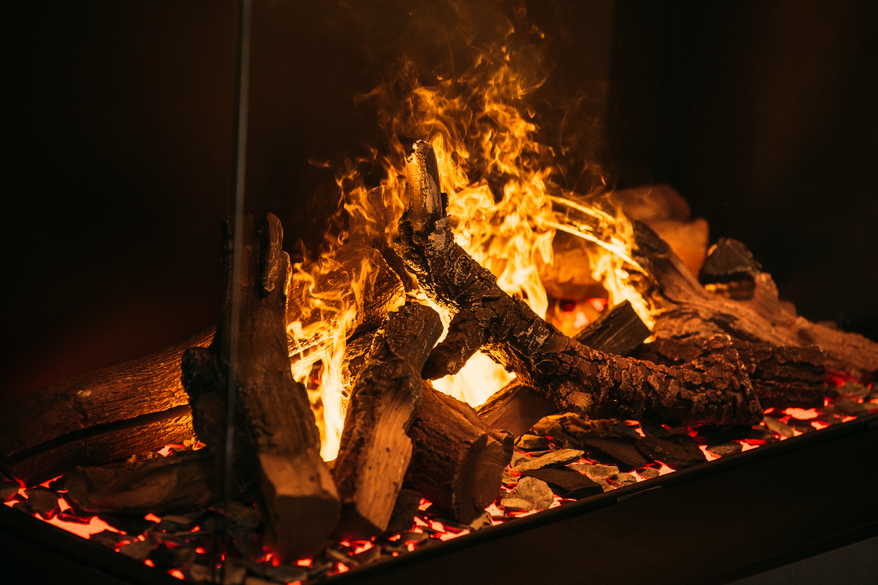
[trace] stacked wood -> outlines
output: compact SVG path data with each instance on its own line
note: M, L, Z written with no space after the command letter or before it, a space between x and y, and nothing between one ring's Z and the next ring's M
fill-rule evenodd
M0 411L0 448L17 478L30 485L56 477L76 465L100 465L154 452L171 443L179 444L193 439L192 420L188 405L189 399L181 384L180 365L183 354L189 347L210 345L216 330L214 324L191 336L154 353L114 366L61 381L7 403ZM313 324L320 314L307 311L307 295L322 295L325 303L333 290L335 306L355 306L357 310L356 328L364 331L378 326L388 310L404 302L404 290L399 279L376 250L361 244L349 244L328 255L317 264L306 267L303 272L316 275L312 280L296 278L287 309L286 323ZM293 360L330 342L325 335L316 334L304 340L289 339L289 347ZM350 285L360 281L360 290Z
M510 461L513 453L513 435L506 431L489 428L469 405L434 389L429 382L423 381L424 386L419 416L410 432L414 446L414 454L405 480L435 505L462 523L469 523L484 512L485 508L495 500L500 488L503 471Z
M408 183L406 191L408 209L401 219L396 249L428 295L454 315L446 338L433 352L424 368L424 376L434 378L459 371L471 355L479 349L518 375L519 379L541 391L561 409L594 418L656 419L671 425L732 424L756 424L763 414L747 377L738 365L717 359L698 360L685 368L667 367L592 350L566 336L540 318L522 300L511 297L498 287L495 278L456 244L448 222L432 149L427 143L418 142L407 161Z
M345 538L359 538L377 535L386 530L412 454L412 442L407 433L417 417L422 385L420 372L429 353L442 331L441 319L434 310L424 305L409 304L392 313L376 334L364 366L357 376L347 411L339 452L333 471L342 505L342 518L336 533Z
M222 316L210 350L216 360L210 360L201 348L194 349L185 360L184 380L192 391L194 404L205 406L208 413L197 425L200 436L222 459L226 428L236 428L231 456L238 482L259 478L266 535L276 555L282 560L292 560L320 549L336 524L339 506L335 487L325 464L320 457L320 440L305 388L293 379L288 355L286 330L287 296L291 268L289 258L281 249L282 231L279 220L271 213L255 218L244 216L239 270L233 274L232 258L234 238L227 223L225 254L225 298ZM214 393L223 394L231 390L235 408L232 420L216 421L223 401L204 402L212 384ZM205 425L224 422L220 430Z
M765 343L775 346L805 347L815 345L826 353L824 365L827 369L846 372L858 377L867 376L878 369L878 344L856 333L837 331L811 322L791 312L779 299L776 285L769 274L762 272L754 276L754 289L750 300L735 300L706 292L668 245L646 226L635 222L634 235L636 244L635 259L646 271L647 275L643 278L641 293L652 300L655 306L661 310L656 319L654 330L657 339L681 339L705 337L715 334L725 334L742 341Z

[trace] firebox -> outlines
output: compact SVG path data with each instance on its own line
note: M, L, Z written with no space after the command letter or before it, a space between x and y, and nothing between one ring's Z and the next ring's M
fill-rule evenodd
M866 499L877 483L867 461L875 446L876 323L873 159L871 46L878 18L868 3L711 7L672 1L643 4L616 2L369 2L305 7L284 2L250 3L75 7L44 15L23 7L16 95L21 98L13 209L39 222L15 222L10 231L16 298L4 379L3 541L21 566L59 578L45 560L94 582L406 582L439 578L472 583L549 577L562 583L609 577L677 582L730 582L784 566L817 567L854 580L876 567L841 557L867 558L878 525ZM230 182L242 197L229 213ZM47 523L89 536L77 540Z

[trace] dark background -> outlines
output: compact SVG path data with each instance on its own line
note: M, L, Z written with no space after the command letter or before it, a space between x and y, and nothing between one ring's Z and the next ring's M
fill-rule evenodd
M68 376L117 363L156 350L216 319L220 306L219 233L231 193L235 4L229 1L23 3L10 16L7 142L4 237L5 302L0 395L14 396ZM544 60L551 68L545 96L578 95L592 124L589 152L619 187L670 182L711 225L711 240L727 235L744 241L803 315L878 339L878 236L878 50L878 5L870 0L725 2L533 1L524 2L528 18L546 33ZM402 51L427 64L458 56L454 47L498 34L498 22L515 11L513 3L488 0L443 3L412 0L341 2L255 1L247 183L247 210L276 212L286 229L285 247L294 254L296 238L315 248L337 203L332 173L308 161L334 161L375 141L375 114L353 97L372 89Z

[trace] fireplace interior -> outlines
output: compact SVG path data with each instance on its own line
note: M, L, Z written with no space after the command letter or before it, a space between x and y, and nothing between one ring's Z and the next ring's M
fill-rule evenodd
M529 45L515 64L544 73L528 112L565 171L551 178L570 191L591 192L601 182L620 193L671 192L709 232L709 244L728 237L744 243L796 312L813 322L878 341L878 270L876 153L876 83L878 10L864 0L829 3L776 1L719 6L680 1L423 2L374 1L355 3L254 2L245 212L275 214L285 229L284 250L296 260L314 261L332 230L339 199L336 178L347 161L366 156L386 129L368 94L397 73L402 54L423 71L450 73L484 43L503 36L507 21ZM91 2L46 11L36 6L16 7L11 217L5 236L12 275L0 399L8 406L48 385L142 356L177 342L218 319L223 309L219 227L228 215L232 178L237 5L233 2L156 2L140 6ZM421 510L419 534L434 534L428 547L406 530L397 559L332 566L315 580L385 583L454 581L476 583L545 579L567 584L608 578L676 583L852 581L874 573L878 518L871 506L878 480L871 461L878 446L873 366L853 378L831 371L820 404L777 404L757 432L727 439L747 452L716 455L706 441L698 452L716 460L670 468L655 457L655 477L627 473L618 460L585 459L580 465L619 466L602 489L536 514L506 514L494 503L495 526L480 530L449 522L438 529L429 511ZM1 505L3 565L47 579L99 583L164 583L179 576L69 534ZM609 313L606 292L565 299L568 289L557 288L548 295L558 326L578 310ZM530 420L521 430L537 447L517 443L515 458L566 449L556 427L532 433ZM642 427L632 422L624 432L666 438L674 425ZM861 384L860 409L834 388L848 381ZM362 174L367 185L378 184L380 168ZM41 412L33 412L33 425L47 424Z

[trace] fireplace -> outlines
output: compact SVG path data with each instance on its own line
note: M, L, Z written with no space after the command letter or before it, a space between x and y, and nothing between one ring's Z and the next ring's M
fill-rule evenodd
M86 366L85 364L94 364L102 352L107 355L119 356L111 352L115 350L107 347L116 344L114 340L118 339L112 335L117 335L113 330L118 328L118 317L114 322L112 316L101 315L101 310L113 313L112 303L120 303L119 313L149 315L151 313L147 310L141 314L137 309L131 310L131 304L125 303L128 306L122 308L120 299L131 298L133 294L140 304L134 303L135 307L147 305L154 302L147 291L156 286L162 286L152 282L148 285L142 285L141 278L145 278L144 274L152 274L151 281L165 282L165 290L173 292L174 302L177 303L177 317L169 317L172 320L185 321L185 319L196 319L201 315L201 321L207 321L218 312L218 303L211 306L210 303L216 301L203 301L208 298L216 298L216 295L204 289L219 289L219 267L211 272L211 269L202 267L205 263L201 257L189 262L185 261L185 255L176 253L181 248L168 242L156 243L154 232L156 231L154 225L141 226L139 230L114 231L111 230L122 230L119 222L125 221L115 217L110 218L107 215L113 216L113 211L117 210L119 216L131 213L129 210L142 211L142 205L148 208L156 203L148 201L147 187L137 185L130 186L136 192L138 189L144 189L142 201L129 201L123 207L113 190L119 185L119 181L124 182L124 177L118 180L104 177L93 180L98 186L94 187L96 193L103 193L104 198L101 205L91 205L89 199L83 197L81 199L85 208L80 215L73 216L77 222L84 222L82 225L116 225L101 234L90 235L98 245L94 247L98 250L94 267L91 269L65 263L59 266L60 271L54 278L60 278L77 283L85 278L79 275L88 274L90 283L87 286L97 286L105 275L102 274L101 263L109 266L125 266L116 270L107 270L112 274L119 274L119 270L124 276L127 269L130 279L119 279L120 283L116 287L107 287L115 292L113 300L102 303L95 300L87 301L96 305L104 305L103 307L95 307L91 317L58 317L64 313L56 313L54 319L59 334L48 336L59 341L52 341L65 347L64 357L59 365L55 360L47 359L48 364L40 364L40 367L34 367L29 370L19 368L16 372L18 379L25 378L23 383L15 386L17 393L27 389L29 383L33 389L48 381L46 377L62 378L76 371L76 368L82 368L80 371L96 368L96 365ZM623 90L622 95L612 98L610 102L626 105L628 112L639 112L658 109L663 111L651 119L651 124L639 125L650 129L649 139L654 144L678 146L676 157L656 152L662 149L643 146L642 144L634 143L633 138L638 133L629 128L626 135L626 124L632 124L632 119L637 119L631 114L624 116L626 110L620 106L619 109L609 108L609 113L604 116L609 122L608 139L610 144L610 152L612 153L614 148L618 157L615 163L618 167L618 186L624 187L645 182L654 183L668 181L682 190L687 189L697 190L700 186L704 186L707 179L700 177L697 172L687 170L687 165L695 166L697 162L699 169L710 169L709 159L703 156L699 158L699 153L692 150L692 147L684 147L683 144L687 138L673 133L674 129L684 128L690 136L697 136L698 132L706 132L701 119L690 119L686 98L677 95L676 90L666 90L665 94L656 86L658 82L651 86L653 93L645 93L637 90L650 83L649 74L656 75L650 64L642 60L633 63L634 66L640 66L648 72L643 77L627 79L627 96ZM700 64L691 62L694 60L688 51L688 44L681 48L676 43L682 43L680 38L673 34L679 30L688 31L682 38L698 46L698 43L705 43L704 33L696 30L699 26L716 25L717 14L706 11L700 12L682 4L670 3L651 9L657 11L662 18L666 19L666 27L650 26L644 16L632 15L631 10L626 4L621 2L594 5L588 9L577 9L559 4L550 9L543 8L543 14L540 7L528 7L533 18L557 18L562 19L573 15L583 17L584 15L594 19L592 22L601 22L601 18L603 18L604 31L610 30L610 17L615 17L616 37L620 50L615 51L612 56L605 55L602 71L600 63L592 65L595 78L602 73L611 80L615 74L617 82L616 86L625 89L625 78L619 79L619 68L626 65L625 50L632 50L631 45L623 42L638 27L641 27L641 32L645 33L634 44L649 42L657 42L673 56L665 66L668 68L663 76L664 83L675 84L679 80L687 77L674 68L684 66L680 64L685 62L690 68ZM324 129L322 129L327 136L307 142L307 145L286 143L296 134L287 132L298 123L304 124L306 128L310 120L305 121L299 111L294 115L286 114L287 117L281 116L270 118L264 113L259 115L255 105L261 101L271 104L275 100L280 99L269 89L267 84L262 86L261 94L258 82L254 81L254 113L253 113L253 123L255 128L263 132L264 142L260 143L257 139L251 150L250 161L265 161L264 163L253 163L265 165L265 167L257 167L249 172L252 179L253 187L248 186L249 193L255 193L250 202L255 208L264 203L263 207L283 212L284 209L289 209L291 204L280 197L281 185L291 185L293 180L302 192L319 193L322 187L302 188L303 185L309 185L309 181L319 185L324 177L320 166L312 165L309 168L302 161L311 156L313 162L319 162L309 150L314 143L315 152L332 147L326 145L336 139ZM209 228L204 228L206 232L215 229L214 226L218 225L220 216L226 215L225 199L215 197L215 192L225 192L227 189L220 185L223 173L215 173L209 178L213 187L209 187L197 177L188 176L184 178L184 184L190 180L190 184L198 184L195 191L203 193L202 201L196 199L184 203L187 212L196 216L202 216L207 209L207 215L213 214L214 220ZM76 354L70 354L66 347L82 347L82 343L73 341L74 331L81 331L84 324L74 319L96 319L106 318L117 324L114 327L105 327L106 336L101 344L103 348L96 351L90 349L79 349L82 352L91 354L79 361L75 365L66 366L68 369L62 373L58 373L58 369L64 370L64 360L73 360ZM792 560L797 555L809 554L850 542L854 542L868 534L869 530L874 530L874 525L862 524L856 526L836 529L831 537L819 539L824 544L809 550L803 545L785 549L786 557L779 553L771 557L773 560L763 567ZM298 205L310 206L308 214L293 214L288 211L287 213L294 228L287 227L288 233L296 231L298 227L306 240L310 237L310 243L314 244L320 238L323 227L318 227L316 230L308 225L308 222L300 219L304 215L326 215L328 210L325 196L323 199L315 196ZM125 240L130 237L141 237L162 252L152 257L155 267L151 267L149 262L138 262L136 258L124 257L118 250L113 250L114 246L105 245L106 241L116 242ZM815 313L814 320L841 320L843 326L851 326L851 317L844 316L845 315L860 315L854 319L861 319L860 321L852 321L860 327L860 330L869 333L869 319L874 319L874 306L870 307L868 301L864 301L864 306L854 310L847 308L854 305L847 305L842 309L836 309L829 313ZM68 176L77 176L73 171L77 171L65 165L72 165L71 160L76 160L79 164L83 162L73 155L60 158L66 159L57 161L58 165L46 174L49 178L41 177L36 182L37 187L31 182L30 189L47 189L47 185L62 186ZM352 71L350 64L346 64L351 55L343 53L345 46L343 43L340 49L338 44L333 44L330 48L328 44L321 44L321 49L325 50L326 62L338 67L319 67L321 71L338 71L340 69L352 74L351 85L360 80L356 79L356 71ZM198 40L213 41L217 43L217 46L222 45L217 39L230 41L234 27L218 22L222 20L218 12L213 15L217 18L217 23L202 24L202 28L198 29L201 37L196 36ZM288 7L280 3L266 8L262 16L263 20L261 22L257 13L256 25L259 26L260 21L268 32L282 30L281 24L283 20L280 16L292 14ZM272 37L269 35L255 37L255 55L258 55L260 48L265 52L271 42L277 42L280 45L311 42L311 43L321 43L321 34L311 31L311 35L298 36L295 42L281 35L282 41L268 41ZM864 266L868 265L868 260L857 259L862 257L853 257L851 260L844 260L853 264L854 268L845 277L863 282L865 279L866 284L859 287L852 287L858 289L855 293L845 292L845 302L857 298L860 290L868 290L868 276L860 276L864 271L856 269L860 262ZM339 24L331 10L315 10L315 14L308 15L318 19L327 18L327 29L329 35L334 33L342 36L349 31L344 23ZM290 171L282 169L285 165L279 161L277 152L290 148L292 152L302 152L296 177L289 176ZM159 273L174 273L174 269L180 280L178 282L186 282L187 286L184 295L191 295L191 300L188 303L180 303L177 291L173 287L177 283L168 283L168 276L155 276ZM108 115L109 121L105 118L101 127L104 136L112 136L114 131L118 131L113 126L115 124L134 124L127 117L118 114L115 117ZM690 87L693 97L699 99L713 95L719 91L711 86L705 87L704 85L691 81L688 82L695 87ZM53 287L47 281L29 280L38 283L45 283L32 288L40 291L39 293L32 293L33 298L45 300L54 296L42 291L52 290L56 296L58 292L57 285ZM201 227L190 231L189 229L174 229L174 232L187 232L185 238L193 242L197 239L212 241L214 250L216 238L199 232ZM214 95L213 98L216 101L207 100L207 109L222 110L222 97L230 98L231 84L219 92L219 98ZM64 290L69 296L67 303L75 307L80 300L89 296L88 290ZM100 60L113 58L105 48L96 43L88 48L90 57L99 57ZM160 156L156 152L173 152L174 148L183 148L179 143L160 146L153 145L153 156L158 157L158 161L164 161L167 155ZM767 267L768 261L765 256L771 254L769 245L753 244L756 255ZM222 147L218 147L199 161L208 166L202 168L210 168L206 161L217 159L228 153ZM797 280L804 277L794 273L788 278L789 285L781 282L781 291L792 290L795 295ZM747 571L753 572L752 567L759 567L754 559L743 563L728 571L739 570L745 575ZM697 201L697 195L686 194L695 209L700 216L699 209L709 209L709 203ZM851 436L873 437L865 430L870 428L867 420L857 424L856 429L863 431L863 436L850 429ZM119 68L115 73L124 80L130 73L126 73L127 60L119 59L120 62L114 63ZM112 33L118 42L124 44L125 26L115 26ZM270 76L272 64L262 64L265 69L259 70L260 65L255 65L254 79L257 79L259 74ZM856 3L850 3L848 14L841 11L848 19L855 19L857 11L863 9ZM150 177L150 169L157 162L154 159L148 163L144 160L141 167L141 176ZM152 335L169 335L175 339L187 331L171 331L172 328ZM797 250L793 253L784 245L779 246L793 256L799 253L806 256L814 253L812 249L805 248L804 252ZM857 169L851 170L845 179L855 186L858 175ZM532 524L553 525L549 519L521 521L523 526L529 521ZM203 44L196 52L199 58L210 58L209 53ZM365 123L355 119L352 125L355 130L365 131ZM71 76L68 80L77 78L79 75L85 74L87 78L88 71L71 71L66 74ZM749 233L742 231L736 232L734 227L728 227L726 224L720 223L722 227L730 231L726 232L729 235L737 235L738 233ZM168 210L175 208L171 205L164 205L158 215L172 215ZM53 252L63 253L66 247L58 244L50 246ZM824 294L820 299L828 303L836 302L832 294ZM63 303L56 300L50 305L53 310L61 311ZM155 21L150 21L157 25L162 22L162 15L158 13L151 13ZM116 187L103 189L100 187L102 181L113 182ZM495 538L499 541L507 536L480 536L479 538L489 541ZM715 193L722 192L723 188L732 189L732 187L712 187L711 194L716 197ZM166 70L154 71L151 73L159 79L164 76ZM164 219L171 223L183 221L180 216L188 217L186 213L173 219ZM845 235L848 243L857 241L858 235ZM82 129L71 122L66 128L71 128L71 133ZM797 222L808 225L814 218L797 219ZM844 27L845 19L842 16L837 17L838 27ZM862 155L862 151L868 151L869 146L861 144L857 154ZM870 253L874 256L874 249L871 250L867 246L860 247L867 255ZM133 330L139 330L143 326L135 322L128 327ZM147 352L139 349L125 357L132 357ZM785 262L777 262L773 266L780 266L777 270L783 273ZM523 534L540 534L540 530L535 525L533 532L523 532ZM559 66L568 73L573 66L569 64ZM332 103L327 95L318 93L318 96L325 101ZM713 217L707 212L702 213L715 226ZM21 338L27 340L34 332L22 333ZM203 324L202 322L186 324L187 329ZM231 18L233 11L229 6L224 16ZM762 26L768 26L770 14L761 22ZM398 12L388 15L399 19L404 15ZM59 224L57 232L70 235ZM194 311L181 308L185 304L195 307ZM845 217L856 225L859 217L851 219L853 216ZM681 473L679 472L663 480L673 483L672 478ZM752 473L756 473L758 460L753 462ZM660 494L644 495L643 498L656 498ZM726 221L725 214L716 214L724 219L717 219L717 222ZM113 357L108 360L115 362L126 358ZM47 316L40 316L45 324L51 318ZM215 78L205 80L209 82L223 77L218 73ZM103 81L111 86L111 89L118 89L112 82ZM843 205L856 205L856 202L845 201ZM606 106L599 103L592 106L599 109ZM186 46L192 40L187 36L187 41L180 44ZM600 153L600 146L593 145L596 153ZM37 265L41 264L36 258L29 258ZM857 64L857 59L863 59L859 56L850 58ZM350 120L345 120L337 123L344 126ZM197 279L200 281L190 287L188 284ZM124 288L138 289L134 294ZM828 443L839 439L826 437ZM850 258L851 255L846 255L839 251L841 257ZM516 531L513 527L504 529L508 532ZM621 490L638 491L632 488L620 488ZM355 45L355 42L349 39L349 47ZM439 553L423 553L423 556L429 556L429 554L439 555ZM441 18L443 14L434 14L432 17ZM726 573L722 578L727 578L734 573ZM588 13L587 16L576 10L583 10ZM213 75L213 70L204 74L207 76ZM29 301L42 307L44 303L35 303L33 300ZM208 32L206 26L216 27ZM827 221L829 225L838 224L830 220ZM802 212L797 208L789 213ZM874 444L874 438L865 440L873 442L866 445ZM309 72L316 77L319 74L314 71ZM143 319L143 317L127 317L131 319ZM651 38L648 33L662 38ZM324 87L317 91L329 92ZM31 353L30 359L33 364L35 359ZM621 522L621 517L610 521ZM844 532L848 535L843 537L837 535ZM741 569L741 566L746 565L751 569ZM379 580L388 576L375 576ZM747 210L747 213L754 213L752 208ZM555 511L555 516L565 515ZM558 33L559 38L564 38L564 34ZM117 107L124 112L124 108L117 104ZM311 85L320 87L319 83L312 83ZM285 132L288 134L282 138L279 136ZM402 564L410 564L412 561L404 561ZM35 246L38 251L43 244ZM181 313L186 313L185 318L180 317ZM746 21L747 19L737 15L741 20ZM844 99L855 99L856 95ZM175 269L167 268L170 263ZM191 245L197 248L201 243ZM618 493L613 496L620 500ZM577 41L567 41L576 45ZM201 178L205 178L208 173L204 173ZM59 208L66 209L64 203ZM223 73L222 67L219 68L219 73ZM599 502L590 505L597 507ZM719 84L717 80L707 79ZM284 180L276 181L279 176ZM868 214L869 208L863 207ZM277 207L268 203L277 203ZM776 229L782 229L782 226L776 226ZM791 451L798 452L798 450L790 448ZM115 150L107 145L108 150ZM78 234L80 229L73 229ZM667 494L673 493L669 488ZM49 24L56 22L50 19ZM130 335L121 336L127 339ZM430 47L423 48L427 52ZM718 467L716 473L721 474ZM357 122L364 126L358 127ZM370 55L370 58L375 58L375 55ZM134 83L128 78L128 83ZM754 187L754 189L761 189L762 187ZM698 480L692 480L694 485ZM649 30L642 31L642 27ZM333 99L340 99L335 95ZM27 364L27 360L20 360ZM638 498L631 501L638 502ZM795 553L789 551L794 548ZM672 85L675 88L682 86ZM736 185L740 188L741 182ZM767 208L774 209L773 205ZM153 344L154 347L162 344ZM564 512L572 515L573 512ZM34 148L33 143L28 143ZM867 190L861 191L868 194ZM64 219L69 219L69 214ZM746 225L748 222L741 220ZM579 35L573 35L580 39ZM254 135L259 136L258 131ZM734 210L728 213L734 214ZM788 239L781 236L780 239ZM139 343L147 343L145 340ZM816 442L816 439L808 439ZM851 191L857 190L852 187ZM38 312L34 311L31 316ZM734 206L733 202L728 204ZM58 26L61 29L66 27ZM260 116L267 116L261 119ZM625 493L620 492L624 497ZM189 15L191 19L194 15ZM65 34L70 34L67 30ZM60 218L57 223L61 223ZM168 225L167 223L158 225ZM24 306L29 306L26 302ZM228 68L224 71L229 72ZM108 176L113 177L112 173ZM838 314L844 312L844 315ZM215 252L211 252L215 256Z

